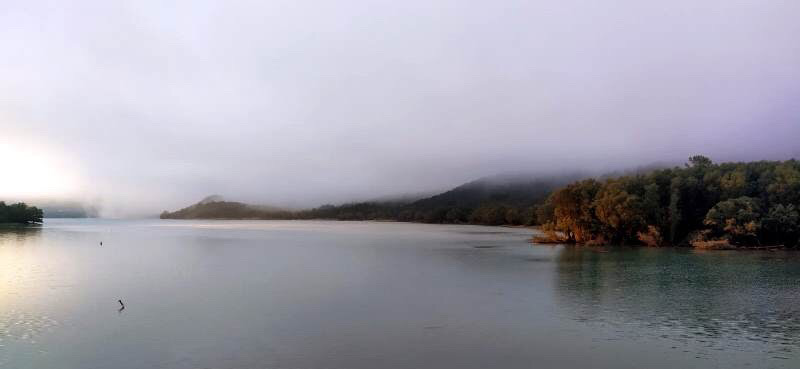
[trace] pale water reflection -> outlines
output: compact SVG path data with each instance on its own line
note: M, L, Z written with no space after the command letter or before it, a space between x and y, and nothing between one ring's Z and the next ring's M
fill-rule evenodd
M618 339L636 339L646 336L672 341L675 348L705 358L714 356L713 351L745 351L764 354L773 359L795 359L800 342L800 295L797 283L800 279L800 259L796 252L740 251L708 251L649 249L609 249L599 253L577 248L566 248L558 257L558 299L576 318L593 326L605 328L610 337Z
M279 221L172 221L50 220L40 229L0 231L0 368L418 368L672 368L745 367L794 368L800 366L799 296L800 258L794 253L697 253L685 250L575 248L529 245L530 229L358 222ZM119 312L121 298L127 307Z

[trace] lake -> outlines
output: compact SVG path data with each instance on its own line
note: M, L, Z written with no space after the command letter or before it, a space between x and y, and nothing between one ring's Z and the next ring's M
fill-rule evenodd
M5 229L0 231L0 368L70 369L213 368L359 369L418 368L800 368L800 252L693 251L684 249L604 248L531 245L531 229L475 226L369 222L302 221L224 221L49 219L38 229Z

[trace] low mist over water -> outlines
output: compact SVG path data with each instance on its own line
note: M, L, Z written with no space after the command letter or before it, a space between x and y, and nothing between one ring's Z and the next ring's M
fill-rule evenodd
M529 229L473 226L361 222L294 221L152 221L49 220L39 229L2 230L0 241L0 367L20 369L77 368L398 368L710 368L796 368L800 363L800 301L795 289L800 280L800 255L790 252L757 252L706 253L675 249L587 248L531 245Z

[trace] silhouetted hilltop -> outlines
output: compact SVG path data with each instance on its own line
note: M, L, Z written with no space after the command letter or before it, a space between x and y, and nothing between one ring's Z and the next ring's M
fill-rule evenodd
M281 209L265 206L256 206L238 202L224 201L222 197L218 195L212 195L191 206L172 212L165 211L161 213L160 218L163 219L291 219L295 217L294 213Z

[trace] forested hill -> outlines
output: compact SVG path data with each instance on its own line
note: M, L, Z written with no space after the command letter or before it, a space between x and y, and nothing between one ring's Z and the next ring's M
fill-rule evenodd
M413 201L397 200L357 202L338 205L326 205L309 210L292 211L225 201L217 196L211 196L196 204L174 212L166 211L160 215L164 219L326 219L349 220L392 220L437 223L470 223L495 225L506 224L534 224L535 204L542 203L553 190L575 179L578 175L538 178L531 176L517 175L489 177L467 183L440 194Z
M507 177L490 177L484 178L464 184L443 193L413 202L411 206L416 209L433 209L441 207L447 207L476 208L487 203L503 204L513 206L531 206L544 200L554 189L567 183L576 178L571 177L536 179L519 176Z
M296 213L289 211L271 207L250 205L238 202L225 201L221 196L215 195L207 197L195 204L173 212L164 211L160 216L161 219L291 219L296 218Z
M518 225L535 223L534 214L536 204L542 203L553 190L568 183L578 177L577 175L536 178L532 176L517 175L489 177L470 182L440 194L419 200L398 209L395 219L403 221L411 221L433 223L469 223L493 225L508 224Z

